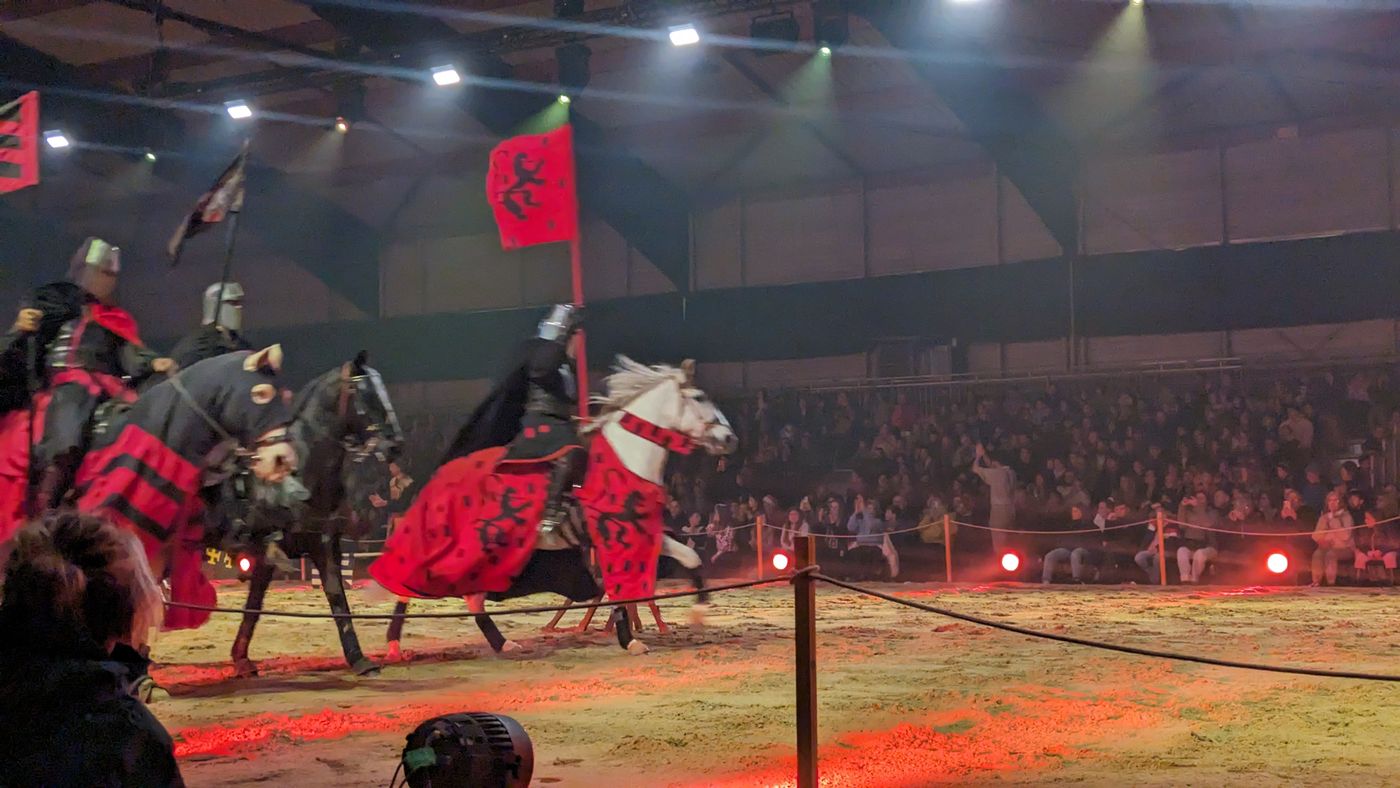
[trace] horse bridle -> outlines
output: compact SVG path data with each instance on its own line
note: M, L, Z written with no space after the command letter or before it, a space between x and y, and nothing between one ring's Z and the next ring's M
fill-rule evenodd
M387 444L392 444L402 440L402 432L396 414L381 377L376 370L366 367L363 374L342 376L337 405L337 415L343 421L352 408L359 421L367 425L355 435L342 438L341 444L353 461L359 462L374 456L381 460L387 459ZM364 399L367 393L373 393L385 411L384 423L373 423Z

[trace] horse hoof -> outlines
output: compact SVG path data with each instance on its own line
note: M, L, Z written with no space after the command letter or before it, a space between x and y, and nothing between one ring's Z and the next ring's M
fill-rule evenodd
M650 649L644 642L634 639L627 645L626 649L631 655L638 656L648 653Z
M245 658L234 661L234 678L253 678L259 676L259 670L257 664L251 660Z
M385 659L390 662L398 662L403 660L403 654L401 650L400 641L394 640L388 642L388 646Z
M691 607L689 615L690 624L695 627L703 627L710 608L709 604L697 603Z
M352 672L358 676L371 677L379 675L381 668L378 664L367 658L361 658L351 666Z
M518 643L512 640L506 640L502 646L499 653L506 654L519 652L523 650L523 647Z

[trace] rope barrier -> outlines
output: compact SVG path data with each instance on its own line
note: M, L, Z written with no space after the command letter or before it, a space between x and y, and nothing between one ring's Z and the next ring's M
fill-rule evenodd
M1107 524L1102 528L1097 527L1085 529L1061 530L1025 529L1006 529L961 522L955 520L951 522L956 525L994 532L1040 535L1085 534L1091 534L1137 527L1147 524L1151 524L1153 520L1149 519L1129 523Z
M1311 536L1315 534L1316 530L1284 532L1250 531L1218 528L1193 524L1167 517L1166 522L1172 524L1204 531L1246 536L1275 537L1294 537ZM1331 529L1327 532L1352 531L1374 527L1394 522L1400 521L1400 517L1392 517L1372 523L1364 523L1343 528Z
M814 579L858 593L900 605L982 626L1032 637L1134 655L1257 671L1332 678L1344 678L1373 681L1400 682L1400 675L1380 674L1350 671L1339 671L1243 662L1136 647L1041 631L1004 623L896 597L882 592L841 581L819 573L812 575Z
M404 613L402 617L408 619L441 619L472 618L483 615L492 616L563 612L648 603L686 597L696 596L702 593L715 593L791 581L799 573L791 573L769 578L745 581L631 599L612 600L557 606L546 606L506 609L481 613L465 612ZM390 620L397 617L391 613L316 613L238 608L227 608L166 601L165 607L214 613L306 619L365 620Z

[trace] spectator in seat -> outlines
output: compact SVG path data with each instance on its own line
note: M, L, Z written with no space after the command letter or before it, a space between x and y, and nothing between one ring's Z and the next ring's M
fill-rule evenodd
M878 517L876 504L872 501L864 503L864 508L853 513L847 523L847 532L856 535L855 542L857 546L869 546L882 547L884 539L885 523ZM864 500L861 496L857 500Z
M1192 584L1201 582L1208 565L1218 557L1217 542L1217 530L1221 523L1218 513L1210 504L1206 493L1202 492L1184 499L1178 512L1178 520L1186 524L1181 527L1181 542L1176 552L1181 583Z
M1381 562L1384 568L1391 574L1390 578L1393 583L1393 573L1397 566L1397 556L1400 551L1400 531L1394 522L1379 522L1376 511L1369 511L1364 514L1364 527L1354 531L1355 553L1354 567L1359 579L1372 562Z
M62 509L24 526L11 540L0 615L0 784L18 786L183 786L170 735L133 693L133 685L145 672L146 663L129 644L143 645L150 629L158 625L162 611L162 595L138 539L104 520Z
M1315 464L1309 464L1305 470L1305 480L1299 490L1303 503L1314 511L1323 512L1328 488L1322 476L1320 467Z
M1336 585L1338 562L1344 558L1355 558L1355 548L1352 530L1354 524L1350 513L1343 507L1341 495L1332 491L1325 498L1326 510L1318 518L1312 537L1317 546L1312 556L1312 587L1320 586L1324 578L1327 585Z
M1065 560L1069 562L1072 580L1076 583L1086 583L1086 574L1094 565L1092 549L1098 540L1093 534L1077 533L1094 526L1102 529L1106 523L1110 507L1108 503L1099 503L1098 512L1091 526L1079 507L1072 507L1064 520L1048 523L1054 530L1071 532L1053 537L1057 546L1049 550L1043 558L1042 573L1042 584L1049 585Z
M949 513L947 508L937 494L930 494L927 500L917 527L920 541L926 544L944 544L946 537L944 533L945 516ZM950 531L956 535L956 526L950 526Z

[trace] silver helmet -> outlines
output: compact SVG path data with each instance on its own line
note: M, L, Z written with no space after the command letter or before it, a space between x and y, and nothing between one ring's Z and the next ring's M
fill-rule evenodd
M203 304L202 323L206 325L215 323L231 331L241 331L242 302L244 297L243 288L237 282L213 283L204 291Z
M120 249L96 237L88 237L70 259L68 278L101 301L109 301L113 296L116 285L116 278L120 271Z
M549 313L539 324L536 336L542 339L564 343L578 328L581 322L582 313L580 308L570 304L558 304L553 307Z

